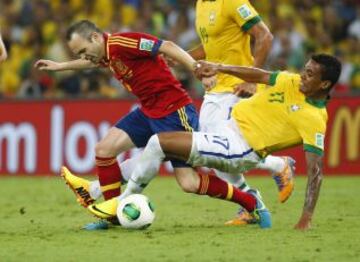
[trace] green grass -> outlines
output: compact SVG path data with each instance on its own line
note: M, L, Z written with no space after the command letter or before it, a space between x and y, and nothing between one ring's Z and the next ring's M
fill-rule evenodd
M359 261L360 253L360 209L358 188L360 183L360 177L325 177L312 229L307 232L299 232L292 229L301 212L304 194L305 178L296 178L296 191L286 204L277 203L276 187L269 177L250 177L249 182L260 189L265 200L273 215L273 228L269 230L261 230L257 226L237 227L227 227L222 224L234 215L237 206L221 201L182 193L173 178L157 178L145 192L156 205L157 216L153 225L146 231L129 231L119 228L115 228L105 231L89 232L79 229L82 225L93 220L92 216L84 209L76 204L72 193L59 178L47 177L43 178L15 177L0 178L1 199L0 226L0 261L150 261Z

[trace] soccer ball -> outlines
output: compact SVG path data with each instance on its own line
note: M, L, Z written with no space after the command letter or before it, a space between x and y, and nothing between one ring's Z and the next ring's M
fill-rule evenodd
M145 229L149 227L153 223L155 216L154 209L154 205L149 201L148 197L141 194L132 194L122 200L119 205L117 209L117 216L120 223L122 227L129 229Z

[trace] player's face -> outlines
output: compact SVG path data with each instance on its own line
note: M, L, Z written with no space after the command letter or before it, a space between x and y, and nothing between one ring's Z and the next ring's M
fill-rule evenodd
M89 60L94 63L96 64L100 62L103 58L105 54L104 49L104 43L101 38L102 38L102 35L97 33L93 33L90 40L83 37L78 34L74 33L76 34L73 34L71 39L68 43L70 50L76 55L83 59Z
M305 67L301 74L301 84L300 89L303 94L308 97L316 96L318 94L328 87L328 81L324 81L321 79L322 75L322 70L321 65L312 60L309 60L305 66Z

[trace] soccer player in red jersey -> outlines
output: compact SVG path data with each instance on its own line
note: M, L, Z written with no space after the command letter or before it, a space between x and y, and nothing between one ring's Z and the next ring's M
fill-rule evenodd
M104 33L89 21L83 20L73 25L68 29L67 36L68 44L73 53L78 55L80 59L67 62L58 62L47 60L40 60L35 63L35 68L52 71L85 69L105 66L111 70L119 81L131 92L139 98L141 106L121 119L100 141L95 147L97 172L100 185L73 175L65 168L62 169L62 175L70 187L75 193L80 203L86 207L94 202L99 197L99 187L106 200L120 195L120 181L129 179L123 175L126 171L130 175L136 164L136 159L130 160L131 164L120 166L116 159L117 155L134 147L144 147L153 134L169 131L193 131L198 129L198 116L190 98L173 75L163 59L159 54L164 54L184 65L191 71L195 71L195 60L186 52L170 41L164 41L148 34L131 32L110 34ZM202 175L191 171L191 167L183 161L171 160L177 181L185 192L207 195L228 200L244 206L248 206L252 209L256 200L249 194L243 192L215 176L209 176L205 183L200 183ZM211 84L211 79L206 79Z

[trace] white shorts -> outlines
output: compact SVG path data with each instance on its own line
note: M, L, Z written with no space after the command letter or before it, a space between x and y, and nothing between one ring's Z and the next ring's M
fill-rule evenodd
M199 121L200 127L200 131L205 132L215 132L219 133L222 132L222 128L226 125L226 123L230 118L232 108L240 99L239 97L231 93L219 93L217 94L205 94L203 102L200 110Z
M242 173L254 168L261 159L248 144L240 132L234 120L230 119L222 129L222 133L216 133L194 132L193 135L193 140L191 152L188 163L193 166L204 166L216 169L227 173L234 174Z

